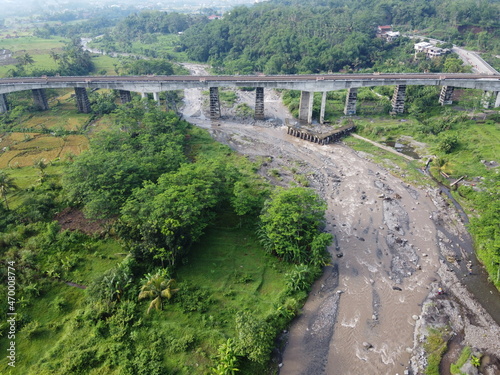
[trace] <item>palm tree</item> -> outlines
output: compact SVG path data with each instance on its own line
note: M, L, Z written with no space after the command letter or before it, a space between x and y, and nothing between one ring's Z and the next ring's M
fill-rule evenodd
M0 194L4 200L5 204L7 210L9 210L8 202L7 201L7 193L10 191L17 190L18 188L13 178L7 175L4 171L0 171Z
M174 293L180 289L172 289L175 285L175 280L169 278L167 274L164 270L159 270L155 275L148 274L146 277L146 282L141 288L138 298L140 300L148 298L149 299L153 298L148 308L147 315L153 307L158 310L162 310L162 298L171 299Z
M25 53L24 55L16 58L22 66L28 65L32 65L35 62L33 58L29 53Z

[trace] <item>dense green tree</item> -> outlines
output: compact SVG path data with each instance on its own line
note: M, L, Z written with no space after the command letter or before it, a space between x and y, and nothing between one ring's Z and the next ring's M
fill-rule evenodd
M320 199L312 189L298 188L283 189L279 188L274 191L264 207L263 213L260 217L261 223L261 240L266 250L290 262L320 264L324 262L324 253L326 248L331 242L333 238L330 234L320 232L324 224L324 214L326 207L326 203Z
M92 139L90 150L80 155L67 169L63 179L63 185L69 201L76 205L83 205L85 211L89 216L97 218L109 217L118 214L122 205L135 188L140 187L144 181L154 181L163 173L177 169L180 163L184 161L183 147L186 139L185 134L188 124L182 121L172 113L162 112L155 103L143 103L139 102L134 102L129 106L120 106L117 112L116 127L109 131L100 133Z

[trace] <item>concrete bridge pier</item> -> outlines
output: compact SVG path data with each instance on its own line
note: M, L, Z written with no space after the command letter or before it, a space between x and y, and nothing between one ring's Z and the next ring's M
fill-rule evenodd
M264 118L264 88L262 87L258 87L257 86L256 91L255 113L254 118L258 120L263 120Z
M9 107L7 99L7 94L0 94L0 113L4 113L8 111L9 109Z
M500 91L496 92L496 98L494 106L494 108L496 108L500 107Z
M86 88L79 87L75 87L74 90L75 90L78 112L85 113L91 113L92 111L88 97L87 93Z
M324 124L325 109L326 107L327 92L325 90L322 94L321 108L320 111L320 124Z
M148 98L148 94L144 92L141 92L141 99L147 99Z
M46 95L45 89L32 89L32 93L34 101L34 104L36 108L42 111L48 110L49 108L48 101Z
M452 103L452 95L454 91L454 87L452 86L442 86L440 95L439 99L439 103L443 106L444 105L451 105Z
M221 117L220 104L218 87L210 87L210 118L213 119L217 119Z
M492 91L484 91L482 96L481 103L481 104L485 110L491 107L491 104L493 93Z
M301 94L299 109L299 120L305 121L309 124L313 123L312 122L313 101L314 97L314 92L306 91L302 91Z
M153 97L154 101L156 101L158 105L160 105L160 101L159 94L158 92L153 92Z
M131 92L126 90L119 90L119 94L121 103L123 104L128 103L132 101Z
M404 108L406 96L406 85L397 85L395 88L392 100L392 113L398 114L402 114L404 112Z
M345 105L344 110L344 114L347 115L354 115L356 114L357 94L357 88L349 88L347 93Z

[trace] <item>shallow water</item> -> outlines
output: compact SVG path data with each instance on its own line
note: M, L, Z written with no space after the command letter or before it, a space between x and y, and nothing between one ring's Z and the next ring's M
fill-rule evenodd
M414 148L408 145L400 143L396 141L387 141L385 142L380 142L380 143L393 148L397 151L403 154L411 157L415 159L420 159L420 156L414 150Z

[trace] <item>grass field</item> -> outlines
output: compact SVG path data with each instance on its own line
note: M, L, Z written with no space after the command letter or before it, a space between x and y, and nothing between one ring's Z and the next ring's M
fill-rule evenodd
M60 37L55 37L50 39L46 39L30 36L24 36L17 38L7 39L3 39L0 34L0 49L9 49L13 54L13 58L21 56L25 53L29 53L35 62L33 65L26 66L28 75L33 68L42 69L53 69L58 66L50 56L50 52L60 53L67 39ZM12 64L8 65L0 65L0 78L6 76L8 71L14 68L16 64Z
M285 273L291 266L265 254L259 244L251 228L230 227L239 222L230 214L225 214L192 250L187 264L180 267L176 275L178 286L186 294L191 294L193 301L189 309L175 297L170 303L165 303L163 311L153 311L146 316L148 301L139 302L138 313L134 316L133 341L137 347L145 348L160 336L171 343L163 348L165 371L182 375L208 373L214 349L230 337L235 337L235 315L236 311L249 310L254 315L263 319L276 309L285 287ZM79 329L76 322L86 303L84 290L53 280L44 287L44 291L30 305L18 308L37 328L29 335L21 330L17 340L18 360L15 374L38 374L39 365L47 361L73 361L76 347L80 354L90 352L105 352L118 344L112 336L104 335L97 340L91 339L97 331L90 335L88 330ZM91 280L123 259L121 245L111 240L101 242L96 251L83 249L76 255L81 259L70 275L69 281L87 285ZM122 373L118 363L110 367L102 356L103 365L94 374L105 374ZM7 374L6 358L1 358L0 370ZM3 340L0 349L6 350L6 344ZM247 368L247 373L255 373Z

